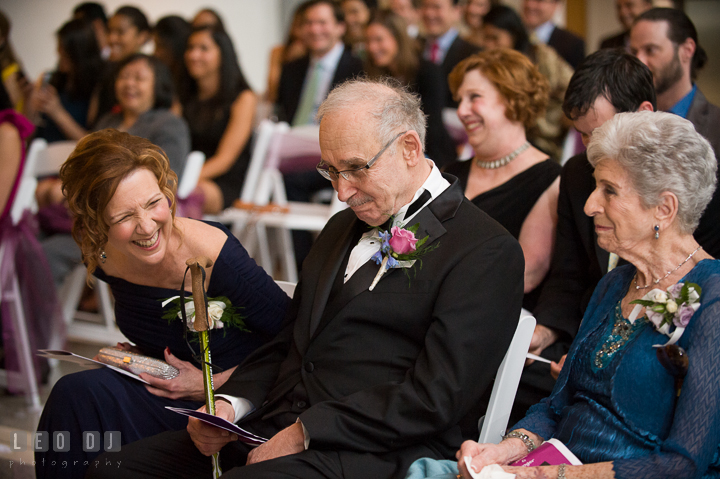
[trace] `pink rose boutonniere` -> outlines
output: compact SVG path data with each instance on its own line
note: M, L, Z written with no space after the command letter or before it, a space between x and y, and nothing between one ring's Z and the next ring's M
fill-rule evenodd
M395 268L405 268L406 275L410 278L408 268L414 268L415 262L419 260L422 268L422 262L419 258L429 252L436 248L439 244L428 247L423 247L429 237L428 235L421 239L417 239L415 235L419 227L419 223L407 228L394 226L388 231L387 230L378 232L381 240L381 247L379 251L373 255L371 259L381 266L373 281L369 289L371 292L388 269Z

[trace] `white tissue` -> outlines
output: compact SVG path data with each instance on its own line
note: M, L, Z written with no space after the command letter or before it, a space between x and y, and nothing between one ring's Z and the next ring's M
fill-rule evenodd
M478 473L471 468L471 464L472 460L469 456L465 456L464 459L467 469L470 473L473 479L515 479L516 475L514 474L505 472L500 465L495 464L486 466Z

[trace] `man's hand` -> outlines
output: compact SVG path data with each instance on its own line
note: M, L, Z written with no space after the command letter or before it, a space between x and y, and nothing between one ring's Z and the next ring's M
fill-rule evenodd
M301 452L305 450L304 443L304 435L302 425L298 422L282 430L264 444L251 451L247 459L247 465Z
M189 418L187 429L195 445L203 455L210 456L217 452L228 443L238 439L237 435L229 432L225 430L208 424L195 418ZM232 405L226 401L219 399L216 403L216 416L223 418L233 423L236 415ZM199 411L206 412L205 405L197 410Z
M542 351L557 341L559 335L553 330L540 324L537 324L534 330L528 352L540 356ZM525 363L526 366L531 364L535 361L531 359L527 359Z

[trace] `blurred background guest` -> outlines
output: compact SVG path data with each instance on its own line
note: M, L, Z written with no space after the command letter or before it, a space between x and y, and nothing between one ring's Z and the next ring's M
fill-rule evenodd
M454 161L457 157L454 143L448 134L442 122L442 113L445 98L441 89L445 83L441 77L442 73L439 67L426 59L419 57L416 44L407 34L406 24L403 18L389 10L378 10L372 15L366 28L367 48L367 57L365 63L365 69L369 78L391 77L408 86L410 90L419 94L421 98L423 111L427 116L426 154L440 167Z
M190 137L187 124L183 118L177 116L170 111L173 100L173 84L169 69L159 59L140 53L135 53L118 64L118 72L115 89L120 111L108 113L97 122L96 129L113 128L147 139L152 143L162 148L168 158L171 169L178 177L182 176L186 159L190 151Z
M108 43L107 18L104 7L100 4L95 2L82 2L73 9L73 18L83 20L89 23L93 29L103 60L107 60L110 55L110 48Z
M182 96L183 115L190 127L191 139L191 149L203 152L206 157L199 184L204 196L204 212L216 213L229 206L239 197L249 160L252 130L257 101L242 72L231 40L225 31L211 27L197 27L190 35L185 53L185 63L190 79L187 91Z
M288 63L305 56L307 52L305 44L301 38L303 26L303 17L306 4L302 3L295 9L284 45L279 45L273 48L271 52L269 64L267 89L266 94L266 100L271 104L277 101L278 88L283 66Z
M364 0L341 0L340 5L343 11L346 25L346 32L344 38L345 44L350 46L354 54L364 60L365 58L365 30L371 13L371 9L375 9L375 5L370 5L368 1Z
M121 6L108 21L108 42L110 51L109 62L105 67L99 85L96 104L90 114L90 124L92 124L112 109L117 103L115 96L115 77L117 73L117 63L135 53L139 53L151 36L150 25L144 13L138 8L131 6Z
M315 115L320 104L334 86L358 75L362 72L362 61L343 44L342 39L346 31L346 26L342 9L331 0L310 0L303 5L304 9L301 38L304 43L308 54L284 65L280 79L276 107L279 119L297 126L315 123ZM319 176L312 170L313 178Z
M36 83L26 106L27 116L35 121L37 128L37 137L43 138L49 142L64 140L76 140L84 135L90 122L90 105L103 65L94 32L88 23L82 20L70 20L57 31L57 41L58 63L55 71L50 74L43 74Z
M629 33L635 19L640 15L654 6L652 0L615 0L617 18L624 29L621 33L603 39L600 45L600 49L607 48L621 48L627 50L629 46Z
M480 50L478 46L471 44L460 37L457 27L460 20L460 13L459 0L422 0L420 11L426 37L421 41L422 57L441 67L444 83L442 87L445 97L445 107L456 108L457 104L446 82L447 77L456 65L464 59Z
M575 69L579 63L585 56L585 43L583 39L572 33L556 25L553 21L556 12L561 4L561 0L523 0L521 9L524 24L537 41L548 45L556 50L560 56L568 62Z
M174 15L164 17L157 21L152 31L155 48L153 55L168 67L172 77L175 95L187 88L186 83L188 80L184 59L184 55L188 38L192 30L191 26L184 18ZM178 97L174 99L173 111L180 113L181 109Z
M549 86L548 105L544 115L538 118L537 123L528 132L528 139L537 147L545 152L557 161L561 160L563 143L569 127L569 122L565 117L562 110L563 99L574 69L552 48L542 43L532 43L522 22L519 15L511 8L506 6L495 6L486 14L483 29L485 36L485 45L486 49L507 48L514 49L524 54L537 66L539 71L548 81Z
M557 206L560 166L527 141L525 131L534 124L547 104L548 83L529 59L517 51L506 49L483 51L466 59L455 68L449 78L450 86L459 103L458 116L465 128L475 155L471 160L449 164L444 170L458 177L468 199L500 223L519 241L525 257L524 308L532 312L537 299L539 288L549 269L557 220Z
M407 32L408 36L414 39L419 37L421 34L421 24L418 9L419 0L389 0L387 3L389 8L395 13L403 18L407 25Z
M0 77L6 92L14 109L22 114L25 101L30 92L31 87L14 52L10 42L10 35L11 25L9 20L4 13L0 10Z
M216 10L209 8L204 8L198 11L191 22L192 27L195 28L206 26L211 27L222 30L226 30L222 19L220 15Z
M0 224L6 226L5 221L9 221L9 216L13 202L19 186L25 158L25 141L33 131L34 127L29 121L15 110L9 95L4 86L0 84L0 146L0 203Z
M483 19L490 9L492 7L499 4L499 0L466 0L462 6L462 18L465 29L463 36L465 40L479 47L483 47Z

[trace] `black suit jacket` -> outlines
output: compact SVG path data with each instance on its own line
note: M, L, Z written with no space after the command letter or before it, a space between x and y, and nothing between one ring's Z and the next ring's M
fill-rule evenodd
M607 271L609 253L598 246L593 220L584 213L584 205L595 187L592 167L584 152L569 159L562 169L558 202L558 220L554 250L550 272L544 285L534 312L537 322L560 332L566 341L574 338L591 295L600 279Z
M688 112L687 119L692 122L696 130L709 141L714 150L717 159L720 152L720 108L708 102L703 93L698 89ZM694 233L696 239L703 247L707 253L716 258L720 258L720 188L716 188L714 195L702 216L698 227ZM720 186L720 169L717 173Z
M484 391L489 387L516 328L522 297L524 261L518 242L497 223L465 199L456 179L446 176L456 182L415 217L420 226L417 237L429 236L428 245L438 247L425 255L409 277L397 268L386 273L372 292L367 290L379 267L372 261L362 266L344 286L338 276L344 272L348 253L366 228L349 209L335 215L320 234L305 262L285 328L272 342L254 352L217 392L244 397L261 407L241 422L249 425L273 422L278 429L293 423L298 416L309 433L311 449L336 451L345 478L403 477L410 464L419 457L451 458L463 441L459 424L468 414L477 425L476 405Z
M278 89L277 110L279 120L291 123L298 108L305 79L310 62L310 56L307 55L283 66ZM345 47L334 74L330 89L347 80L360 75L363 71L362 61L352 53L351 48Z
M450 46L443 59L443 61L440 65L442 83L441 87L444 91L443 96L445 98L444 107L457 108L457 104L452 97L448 84L447 77L456 65L466 58L481 51L481 48L466 41L460 35L459 34ZM427 39L422 39L420 43L421 52L425 50Z
M560 28L556 26L551 35L547 44L555 49L561 57L567 61L575 70L585 56L585 43L583 39L568 31Z

